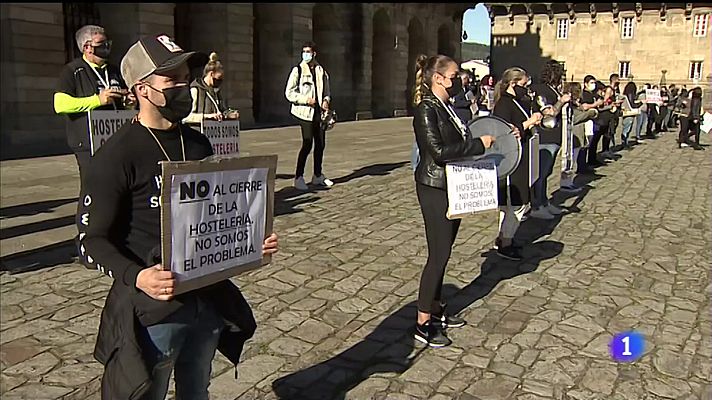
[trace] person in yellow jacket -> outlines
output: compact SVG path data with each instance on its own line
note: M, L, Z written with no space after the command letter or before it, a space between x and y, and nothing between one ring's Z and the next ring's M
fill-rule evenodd
M301 127L303 143L298 156L295 177L295 187L300 190L309 190L303 176L307 157L314 145L314 175L311 183L318 186L327 187L333 186L333 182L324 176L322 169L322 163L325 146L325 131L322 125L322 115L329 111L331 101L329 75L316 60L317 53L315 43L307 42L302 47L302 62L291 70L285 90L285 96L291 104L291 113L296 119Z
M92 25L88 25L79 29L75 36L77 45L83 55L64 66L60 76L58 87L54 95L54 109L56 113L67 116L67 138L69 146L76 156L81 176L83 171L87 166L90 160L90 147L87 116L87 112L96 109L123 109L126 102L131 103L127 87L122 78L118 67L108 63L112 43L107 37L103 27Z

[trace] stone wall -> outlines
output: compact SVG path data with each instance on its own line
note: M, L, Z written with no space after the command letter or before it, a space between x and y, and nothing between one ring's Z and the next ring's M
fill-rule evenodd
M308 40L314 40L318 47L318 58L327 68L332 78L332 98L340 120L372 117L376 108L376 116L387 117L404 114L408 106L412 64L418 52L433 54L441 47L452 49L452 56L459 58L462 15L468 4L324 3L96 3L100 22L114 42L110 62L118 65L125 51L142 35L164 33L181 38L177 43L188 49L218 53L226 69L224 88L228 104L239 109L243 127L294 124L283 92L290 69L300 61L301 45ZM67 152L63 117L53 114L52 100L59 73L65 62L64 35L65 18L61 4L26 4L2 3L2 159ZM409 27L413 23L421 27L415 45L410 46ZM439 29L449 32L447 43L439 43ZM380 24L374 31L374 15L381 15ZM374 50L382 51L374 64Z
M556 39L557 18L569 18L568 14L556 14L552 24L546 14L535 14L531 25L527 25L528 15L515 15L511 25L509 16L501 15L495 17L493 28L492 70L498 74L510 66L520 65L537 76L541 66L548 59L566 62L567 79L581 81L585 75L590 74L607 81L609 75L618 71L620 61L630 61L631 74L637 83L659 83L662 69L667 70L666 79L668 84L707 85L711 71L712 25L708 29L707 35L702 38L694 38L692 33L695 14L712 12L712 7L702 7L694 6L691 19L686 18L682 9L668 10L665 20L661 19L659 10L643 10L639 20L635 19L633 39L621 39L621 23L624 17L636 17L635 11L621 11L616 23L611 12L598 12L594 24L589 13L576 13L575 22L570 22L568 39ZM688 79L689 62L703 60L703 79L698 83Z

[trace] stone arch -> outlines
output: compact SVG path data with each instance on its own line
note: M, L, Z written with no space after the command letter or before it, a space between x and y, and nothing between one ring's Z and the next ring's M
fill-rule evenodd
M373 19L372 61L371 76L372 85L371 90L371 109L374 118L392 117L393 113L393 102L391 97L393 84L391 79L394 59L393 53L394 43L394 33L390 18L385 9L381 8L374 14Z
M455 57L451 40L451 35L450 30L448 24L442 24L438 30L438 54L446 55L450 57Z
M408 61L406 87L405 93L406 105L409 115L412 115L413 109L412 98L412 94L415 78L415 64L417 57L421 54L427 55L427 44L423 26L419 19L415 16L411 18L408 27Z
M312 10L312 38L317 48L317 60L324 68L330 76L330 89L332 93L343 93L344 79L345 59L347 55L344 33L340 21L339 15L332 4L326 3L317 3ZM343 96L332 96L332 104L335 110L340 110L342 105L346 105Z

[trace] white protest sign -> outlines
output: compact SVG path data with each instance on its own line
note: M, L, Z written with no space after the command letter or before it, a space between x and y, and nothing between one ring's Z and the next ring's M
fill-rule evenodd
M135 110L93 110L88 112L88 127L89 133L91 154L94 155L99 148L117 131L126 123L130 122L138 112Z
M178 282L176 290L177 294L205 286L258 267L269 261L269 256L263 260L262 245L265 237L272 232L273 199L277 156L272 156L226 159L208 159L200 161L162 163L163 175L161 220L163 265L174 273Z
M228 155L239 155L239 139L240 125L238 120L225 120L221 121L211 120L203 120L201 127L202 133L208 138L212 145L214 154L219 156Z
M495 99L495 93L494 89L489 89L488 87L487 92L487 106L489 110L493 109L495 102L494 97Z
M662 98L659 89L646 89L645 92L646 99L646 103L651 103L661 105L663 104Z
M466 215L484 211L498 209L498 178L494 160L487 159L455 162L446 164L446 171L448 202L447 218L454 219Z
M538 181L539 175L539 135L537 134L529 139L529 186L533 186L534 182Z

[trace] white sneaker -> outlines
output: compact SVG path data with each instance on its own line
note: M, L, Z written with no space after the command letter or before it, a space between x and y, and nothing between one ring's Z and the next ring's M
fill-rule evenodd
M690 147L690 145L686 143L680 143L680 148L686 148Z
M560 215L564 212L563 211L562 209L557 207L552 204L549 204L546 208L547 211L551 214L555 216Z
M555 216L548 212L547 208L541 207L540 207L535 210L531 211L529 215L534 218L547 220L551 220L555 218Z
M320 186L331 187L334 185L333 181L327 178L322 174L321 176L313 176L311 183L314 185Z
M309 189L308 188L307 184L306 184L303 176L299 176L301 177L296 178L294 182L294 187L299 190L305 191Z

